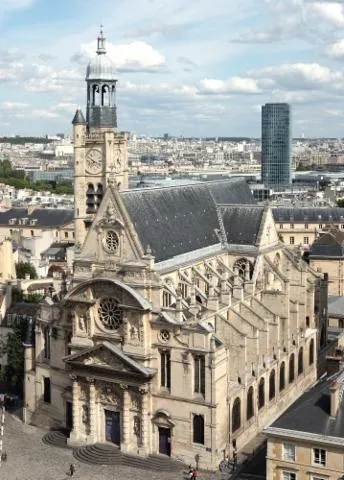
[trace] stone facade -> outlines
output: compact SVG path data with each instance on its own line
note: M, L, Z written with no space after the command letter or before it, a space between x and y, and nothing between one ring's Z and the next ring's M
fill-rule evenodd
M118 187L118 177L125 184L126 140L115 132L100 130L89 133L79 113L74 127L76 175L75 186L75 218L76 238L82 245L76 253L73 276L68 292L62 302L54 304L43 303L35 325L35 342L26 344L25 367L25 400L28 420L70 428L69 444L76 445L107 441L119 445L122 450L141 455L157 453L178 457L186 463L198 461L201 468L216 468L223 455L243 446L316 379L317 332L326 321L326 302L320 294L322 278L279 242L271 210L254 205L247 184L241 180L229 180L189 186L121 192ZM86 187L100 182L105 192L91 217L86 212ZM102 156L101 174L87 172L86 163L87 151L95 148L92 138L97 138L97 150L109 153ZM113 161L113 149L120 142L122 164L115 182L109 182L109 160Z

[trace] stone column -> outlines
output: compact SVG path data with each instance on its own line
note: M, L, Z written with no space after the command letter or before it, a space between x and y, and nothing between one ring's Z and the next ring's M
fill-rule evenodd
M128 451L130 447L130 397L128 387L129 386L125 384L121 384L120 386L123 392L122 411L122 438L121 445L123 446L123 450Z
M89 442L93 444L96 440L97 435L96 428L96 396L95 381L93 377L87 377L87 380L89 384Z
M149 453L150 446L149 437L149 416L148 418L149 410L149 402L148 389L149 388L145 387L140 388L141 400L141 441L143 450L145 454Z
M80 437L80 398L80 388L77 376L71 373L70 377L73 382L72 388L72 392L73 424L73 429L68 440L68 444L77 444Z

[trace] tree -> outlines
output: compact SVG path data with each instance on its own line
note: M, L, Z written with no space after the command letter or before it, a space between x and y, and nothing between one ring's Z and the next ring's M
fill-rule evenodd
M23 262L19 261L15 266L16 270L16 274L17 278L21 279L25 279L26 274L30 274L30 279L36 279L38 278L36 270L34 266L28 262Z
M343 208L344 206L344 199L342 198L340 199L338 199L337 202L337 206L341 208Z
M23 344L25 340L28 326L28 322L24 320L14 326L12 331L8 333L6 337L1 340L0 345L0 355L7 354L7 364L1 374L2 380L7 383L10 389L13 389L19 393L22 393L24 373L24 348Z

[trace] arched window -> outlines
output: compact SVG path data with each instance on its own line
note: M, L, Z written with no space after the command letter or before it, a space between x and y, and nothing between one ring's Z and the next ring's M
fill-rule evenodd
M103 106L110 106L110 90L108 85L103 85L102 87L101 104Z
M187 283L183 282L179 282L178 284L178 288L181 293L183 299L186 299L188 295L188 287Z
M303 372L303 348L302 346L299 350L298 355L298 375L301 375Z
M193 443L204 444L204 419L203 415L194 415L193 420Z
M324 324L321 329L320 342L320 346L322 347L326 345L326 329Z
M254 391L252 386L251 386L248 391L247 396L247 407L246 405L247 413L247 417L246 415L247 420L251 419L253 417L254 413Z
M239 397L237 397L234 402L233 404L232 411L232 433L233 433L238 430L241 426L241 401Z
M309 346L309 365L312 365L314 362L314 339L311 339Z
M49 327L46 327L44 330L44 358L47 360L51 359L50 358L50 331Z
M265 381L263 377L260 380L258 390L258 409L260 409L264 407L265 401Z
M285 362L282 362L280 366L279 386L279 390L280 392L284 390L285 386Z
M272 400L275 396L275 370L272 370L270 374L269 381L269 400Z
M289 383L291 383L294 381L295 375L295 356L293 352L290 356L289 361Z
M172 301L172 297L171 293L167 290L163 290L163 307L169 307L171 305Z
M239 275L243 280L245 277L245 273L247 267L249 271L249 278L251 279L252 277L254 268L252 262L245 258L240 258L235 261L235 262L233 266L233 271L236 267L238 270Z

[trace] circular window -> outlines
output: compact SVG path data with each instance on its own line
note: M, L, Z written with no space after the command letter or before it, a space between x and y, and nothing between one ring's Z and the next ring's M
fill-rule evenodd
M122 310L118 306L118 304L116 300L112 298L106 298L101 300L98 308L98 314L101 321L104 327L110 330L117 330L121 326L123 319L123 314Z
M170 334L169 331L165 330L161 330L160 333L159 338L160 336L160 340L164 342L168 342L170 338Z
M118 249L119 243L119 238L116 232L112 230L110 230L105 233L104 240L104 245L107 251L111 253L115 253Z

